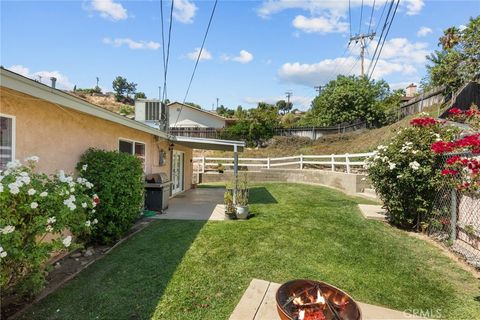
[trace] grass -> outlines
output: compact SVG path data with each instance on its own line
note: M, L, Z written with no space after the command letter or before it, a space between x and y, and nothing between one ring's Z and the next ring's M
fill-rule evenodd
M281 283L294 278L320 279L342 288L359 301L385 306L399 310L432 312L444 319L480 319L480 300L479 281L460 268L436 248L425 242L380 222L362 219L356 204L362 201L328 188L295 184L261 184L252 189L250 200L255 217L247 221L232 221L212 222L164 220L152 223L149 227L88 268L73 280L25 313L24 319L227 319L253 277Z

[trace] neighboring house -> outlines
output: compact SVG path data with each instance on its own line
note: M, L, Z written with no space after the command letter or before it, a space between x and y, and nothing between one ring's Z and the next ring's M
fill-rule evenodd
M38 170L52 175L61 169L73 173L81 155L89 148L95 148L130 153L142 159L144 163L144 170L146 174L163 172L170 176L173 183L171 191L173 195L191 188L192 176L192 148L232 150L236 145L239 152L243 146L243 143L203 139L184 138L178 139L163 131L104 109L77 97L1 68L0 73L0 170L10 161L17 159L21 160L32 155L39 156Z

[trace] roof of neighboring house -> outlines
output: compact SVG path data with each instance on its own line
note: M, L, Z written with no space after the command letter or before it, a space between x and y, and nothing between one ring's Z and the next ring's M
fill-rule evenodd
M178 102L173 102L167 105L170 107L174 107L176 105L180 105L180 106L189 108L193 110L205 113L209 115L217 117L225 121L227 121L231 120L231 119L221 116L214 112L209 111L193 107L187 104L182 103Z
M112 122L137 130L168 139L169 135L164 132L137 121L128 118L93 104L76 96L55 88L49 86L0 67L0 86L7 88L59 105Z
M186 120L178 121L175 125L175 127L179 127L181 128L185 127L190 128L206 128L208 127L204 125L188 119L184 119Z
M202 138L179 136L177 136L173 139L170 140L173 142L194 149L220 150L227 151L235 151L236 146L238 152L242 152L245 146L245 142L241 141L226 140L214 139Z

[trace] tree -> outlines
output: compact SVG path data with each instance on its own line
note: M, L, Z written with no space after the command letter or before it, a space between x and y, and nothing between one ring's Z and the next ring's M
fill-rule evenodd
M119 76L117 76L112 83L112 87L115 93L116 93L115 98L116 96L117 101L124 97L124 96L128 89L128 83L126 78Z
M195 103L191 102L185 102L185 104L197 109L201 109L203 108L199 105Z
M460 39L460 30L456 27L451 27L445 30L444 31L444 35L439 38L439 42L438 45L441 45L444 50L452 49L455 46L459 43Z
M136 93L135 94L135 100L138 99L145 99L147 98L144 92L138 92Z
M230 118L234 116L235 112L234 110L228 108L223 105L221 105L216 109L216 113L224 117Z
M389 86L385 81L381 80L377 82L364 77L350 76L339 75L336 79L329 82L322 91L322 93L313 100L311 109L302 122L303 125L320 126L330 126L345 122L352 122L358 119L362 120L371 125L378 125L384 123L385 119L382 103L382 101L390 95Z
M133 82L128 82L126 78L121 76L117 76L112 83L112 87L116 94L115 95L117 101L121 101L125 97L129 98L130 93L131 94L135 94L137 84Z
M446 86L448 92L456 91L462 84L475 78L480 73L480 15L474 18L471 18L466 27L461 31L455 27L451 27L445 30L443 35L439 40L439 46L441 46L441 50L436 50L426 58L430 62L427 66L427 77L423 82L424 90L434 86Z
M291 102L287 102L284 100L279 100L278 102L277 100L276 106L282 114L284 114L288 113L292 109L293 105Z
M222 138L242 140L246 141L249 146L257 146L262 145L264 141L273 137L275 128L279 126L278 108L276 106L261 102L256 108L245 110L239 105L235 114L238 120L235 124L226 128L222 134Z

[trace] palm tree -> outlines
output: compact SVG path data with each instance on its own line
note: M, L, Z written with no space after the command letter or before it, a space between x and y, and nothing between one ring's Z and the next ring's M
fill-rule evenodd
M451 27L445 30L444 29L444 34L443 36L439 38L439 45L441 45L445 51L446 50L453 48L456 44L458 44L460 40L460 30L456 27Z

